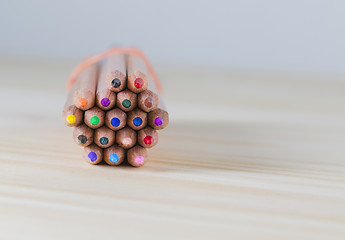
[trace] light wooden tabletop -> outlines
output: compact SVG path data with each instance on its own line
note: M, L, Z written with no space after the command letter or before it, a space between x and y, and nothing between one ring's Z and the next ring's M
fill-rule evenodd
M65 62L10 60L0 60L0 223L0 239L210 239L345 239L345 147L344 80L336 77L300 76L260 73L240 73L231 71L176 68L172 69L157 68L165 89L164 95L171 117L171 122L168 128L160 132L160 141L156 147L149 151L150 162L138 169L127 166L115 167L104 165L93 166L81 160L81 149L72 142L72 130L61 123L60 114L65 97L64 83L73 65Z

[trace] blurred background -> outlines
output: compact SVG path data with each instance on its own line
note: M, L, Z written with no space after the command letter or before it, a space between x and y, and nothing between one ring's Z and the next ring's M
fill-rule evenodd
M345 75L345 2L340 0L336 1L295 0L283 1L267 0L257 1L253 0L235 1L220 0L210 1L157 1L153 0L117 1L102 0L96 1L71 1L67 0L53 1L36 0L22 1L10 1L2 0L0 4L0 53L2 58L22 58L71 59L77 62L83 58L113 46L136 46L143 50L156 65L223 68L243 71L274 71L306 74Z

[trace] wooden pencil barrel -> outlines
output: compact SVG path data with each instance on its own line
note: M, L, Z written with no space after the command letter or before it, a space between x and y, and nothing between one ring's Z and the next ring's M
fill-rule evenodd
M146 148L144 148L138 145L135 146L127 151L127 160L129 164L135 167L140 167L144 165L147 161L147 152Z
M128 54L127 57L127 72L128 76L127 83L127 88L133 92L135 93L139 93L147 89L148 85L148 77L147 79L148 73L147 68L145 62L138 56L134 54Z
M104 124L104 120L105 114L102 110L96 107L94 107L89 110L85 111L84 116L84 121L86 125L93 129L99 128L100 127Z
M103 157L103 149L99 147L95 144L92 144L84 148L83 151L83 157L85 161L89 162L89 163L94 165L99 163L102 161Z
M85 111L86 110L91 109L95 104L95 97L97 84L98 74L98 65L96 64L92 64L84 69L77 77L77 81L80 82L79 87L74 93L74 105L80 109Z
M107 148L114 144L115 140L115 132L107 127L105 126L102 127L97 129L96 128L94 135L94 143L98 145L99 147L103 148Z
M168 112L160 108L157 108L149 113L148 116L148 125L152 127L153 129L158 130L164 129L169 123L169 116Z
M82 124L74 128L73 134L73 138L77 145L85 147L86 146L88 146L93 143L93 140L94 130L90 128L86 125L84 124Z
M124 161L125 157L125 150L122 148L116 145L111 146L111 147L104 149L104 154L103 159L108 165L112 165L114 166L119 165Z
M126 70L125 55L122 53L119 53L108 56L104 61L102 70L102 74L100 79L105 81L106 83L107 88L114 92L119 92L125 89L127 84L126 81Z
M116 140L115 140L118 145L119 146L125 149L128 149L132 147L136 144L137 140L137 134L135 131L128 127L126 127L122 129L118 131L117 130L116 136Z
M141 109L146 112L149 112L157 108L159 103L159 99L158 95L154 92L150 90L146 90L138 94L138 107Z
M122 110L126 112L129 112L136 108L137 104L137 94L133 93L127 89L123 91L118 93L117 92L116 101L116 106Z
M145 148L151 148L155 146L158 142L159 137L158 136L158 132L152 128L148 126L143 129L139 131L138 130L137 136L138 134L138 144Z
M127 114L127 125L131 127L134 130L139 130L144 128L147 124L147 113L137 108Z
M79 125L83 120L83 115L84 115L83 111L82 111L75 106L73 105L69 105L64 108L62 112L62 119L65 125L69 127L74 127Z
M115 131L119 130L125 127L126 126L127 118L127 114L120 109L118 108L114 108L116 109L111 110L106 113L105 119L105 123L107 127Z
M79 81L76 81L69 92L63 109L62 112L62 119L65 125L72 127L78 126L83 120L83 111L77 108L74 104L73 100L75 91L79 86Z

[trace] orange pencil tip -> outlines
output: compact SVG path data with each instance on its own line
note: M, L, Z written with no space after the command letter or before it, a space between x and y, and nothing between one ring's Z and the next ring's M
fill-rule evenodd
M79 101L79 105L82 107L84 107L88 105L88 103L87 99L83 98L80 98Z

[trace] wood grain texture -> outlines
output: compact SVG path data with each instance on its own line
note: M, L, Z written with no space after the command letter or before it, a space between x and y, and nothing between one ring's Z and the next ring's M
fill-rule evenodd
M164 71L160 73L164 81L166 101L171 117L170 125L159 133L160 140L156 147L148 150L150 161L141 168L134 168L127 165L116 167L104 164L93 166L84 162L81 156L82 150L72 141L72 129L64 126L59 117L64 101L63 86L56 87L56 92L45 92L46 75L62 76L67 67L54 63L54 68L47 63L23 64L23 73L32 72L32 84L39 87L30 89L24 82L20 91L14 80L25 79L20 73L13 77L11 61L1 65L0 105L3 116L0 121L0 239L135 239L345 239L345 162L344 95L345 83L337 79L283 77L220 73L204 73L183 71ZM225 87L207 94L207 83L199 80L211 78L221 82ZM182 89L176 99L177 80L186 84L186 89ZM56 70L57 74L41 73L40 68ZM210 99L217 99L220 103L215 105ZM51 84L57 84L58 79L52 79ZM16 99L9 106L8 99ZM12 82L4 82L12 76ZM39 101L49 97L51 101ZM195 90L196 82L200 88Z

